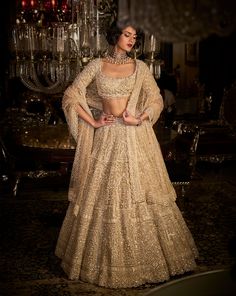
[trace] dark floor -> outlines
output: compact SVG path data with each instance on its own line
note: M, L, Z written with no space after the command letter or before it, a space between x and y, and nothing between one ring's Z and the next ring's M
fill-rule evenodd
M0 226L1 230L0 261L0 295L20 295L24 296L29 295L37 296L42 295L69 295L107 295L111 296L120 295L126 296L143 295L159 285L144 285L138 288L113 290L98 287L78 281L69 281L61 269L59 260L54 255L54 250L59 230L68 204L67 199L67 190L68 180L53 178L49 180L22 180L17 198L8 196L5 186L1 186L0 209ZM220 165L198 164L198 171L201 178L192 182L184 198L179 195L177 202L194 237L200 253L196 273L225 268L232 268L235 262L236 208L236 163L231 161Z

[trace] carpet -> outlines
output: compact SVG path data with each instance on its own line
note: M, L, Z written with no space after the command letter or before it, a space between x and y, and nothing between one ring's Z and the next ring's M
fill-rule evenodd
M99 287L78 281L69 281L60 267L60 263L54 254L55 245L68 203L67 198L67 190L63 188L52 189L41 186L40 190L26 186L18 198L6 197L0 198L0 239L1 243L0 250L0 295L5 296L48 295L82 295L107 295L111 296L120 295L129 296L142 295L158 285L144 285L137 288L113 290ZM192 183L188 189L184 198L178 197L177 203L193 235L200 253L197 272L201 272L223 268L232 267L235 261L234 245L236 232L236 187L228 182L207 182L201 180Z

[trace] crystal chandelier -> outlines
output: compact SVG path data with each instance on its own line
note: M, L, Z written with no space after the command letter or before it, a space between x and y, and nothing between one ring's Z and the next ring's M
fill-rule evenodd
M11 64L11 76L19 77L23 84L29 89L33 91L49 94L56 94L62 92L66 87L75 77L89 60L95 57L101 56L105 52L107 45L105 39L105 30L117 10L113 1L103 0L21 0L18 4L17 8L18 12L16 23L12 30L12 41L11 48L14 57Z

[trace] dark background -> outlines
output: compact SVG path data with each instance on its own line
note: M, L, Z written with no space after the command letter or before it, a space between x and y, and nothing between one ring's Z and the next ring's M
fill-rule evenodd
M200 41L199 48L199 79L201 83L205 84L206 94L207 96L211 92L213 99L211 117L217 119L224 89L229 87L236 78L236 27L235 30L230 36L222 37L216 35L212 35L205 39ZM9 45L9 41L11 37L11 26L15 23L16 15L16 0L9 0L4 2L5 7L0 9L0 24L1 28L0 37L0 111L5 110L3 109L13 102L11 96L15 94L12 88L11 81L9 85L8 68L10 56ZM171 68L172 59L171 52L171 48L170 44L162 45L162 58L167 60L168 68ZM21 90L21 84L17 84L16 94Z

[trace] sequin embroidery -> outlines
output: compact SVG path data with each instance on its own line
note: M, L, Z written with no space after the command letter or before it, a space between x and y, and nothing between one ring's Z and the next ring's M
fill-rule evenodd
M96 76L96 82L98 93L100 97L109 99L116 98L126 97L130 95L132 92L135 83L136 75L136 66L134 73L126 77L111 77L103 73L101 67Z

